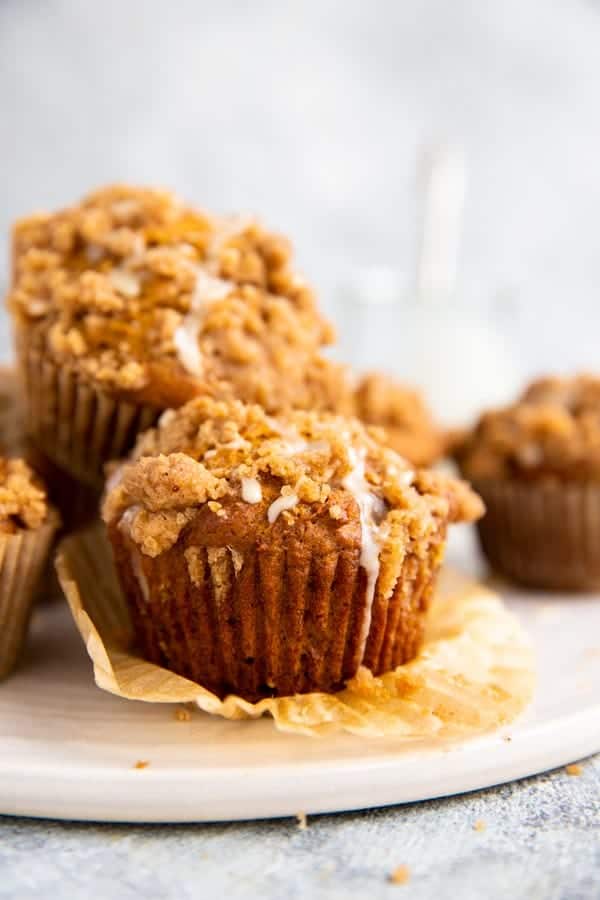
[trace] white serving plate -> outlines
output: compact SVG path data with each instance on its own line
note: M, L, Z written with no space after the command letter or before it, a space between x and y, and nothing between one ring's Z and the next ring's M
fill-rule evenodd
M500 588L508 603L521 616L537 650L539 683L535 701L523 717L504 731L452 746L417 742L408 746L393 738L367 740L344 734L320 739L277 733L270 719L248 722L230 722L198 712L187 722L176 721L173 707L121 700L95 688L89 659L65 607L58 603L40 609L34 622L28 652L18 673L0 686L0 813L100 821L171 822L243 819L348 810L416 801L479 789L538 773L600 751L600 597L533 594ZM136 761L147 761L150 765L136 770ZM473 569L474 555L467 562Z

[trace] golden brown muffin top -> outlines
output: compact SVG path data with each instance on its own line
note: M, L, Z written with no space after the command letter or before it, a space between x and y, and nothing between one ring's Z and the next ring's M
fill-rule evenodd
M102 514L108 524L126 520L130 536L146 555L156 556L173 545L182 529L191 521L199 507L207 504L217 518L235 515L235 504L263 505L265 524L273 525L281 517L286 523L326 514L341 530L359 515L367 530L377 530L377 543L390 555L403 554L409 534L413 543L424 542L446 522L472 520L482 515L482 503L466 484L426 470L414 471L407 462L379 442L377 432L366 430L358 421L329 414L297 412L273 420L261 407L197 398L178 410L165 412L158 426L140 437L130 459L111 476Z
M40 480L26 463L21 459L0 457L0 532L6 534L16 533L19 529L36 529L44 523L48 514L48 507L45 490Z
M444 445L442 433L435 424L431 414L420 392L396 381L383 373L373 372L366 374L360 381L354 393L355 415L366 424L379 426L384 429L386 442L397 452L415 464L421 466L430 465L443 455Z
M475 427L456 451L457 458L465 475L473 480L493 478L597 480L600 476L600 379L589 375L579 375L569 378L547 377L535 381L528 386L516 403L503 408L484 413Z
M311 289L293 269L289 241L266 230L251 217L219 217L191 208L167 191L116 185L93 192L77 205L53 214L36 215L18 222L14 230L14 279L8 302L30 346L75 369L107 390L135 394L137 399L158 406L176 406L207 388L220 396L233 395L277 409L290 405L318 405L333 379L342 377L338 366L324 372L316 351L332 339L332 327L319 315Z

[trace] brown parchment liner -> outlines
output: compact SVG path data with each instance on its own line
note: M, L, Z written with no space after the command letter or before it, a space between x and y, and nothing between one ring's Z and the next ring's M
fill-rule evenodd
M138 433L154 425L162 410L147 405L139 404L103 390L83 378L69 365L59 365L49 357L44 357L36 350L29 347L26 337L22 334L18 336L19 375L21 382L27 435L37 449L53 463L92 490L101 491L104 483L103 466L106 461L123 457L133 445Z
M59 525L59 518L56 512L50 509L46 522L34 530L21 530L13 534L0 534L0 680L8 675L16 664L24 642L39 580L49 555L53 539Z
M475 481L474 486L486 503L487 514L477 525L482 549L495 570L527 586L550 589L575 590L598 590L600 586L600 484L591 482L525 481L504 480Z
M363 736L395 735L407 740L435 737L444 740L462 738L489 731L514 719L530 701L534 686L533 654L528 640L516 618L503 605L498 595L454 572L445 571L429 611L424 646L415 660L377 678L364 668L337 694L316 693L264 699L254 704L232 695L223 700L191 681L141 659L129 648L134 635L127 608L117 581L109 547L102 526L98 525L62 540L57 558L57 570L75 621L94 665L96 685L121 697L149 702L196 703L202 710L231 719L256 718L269 712L279 730L314 735L343 730Z

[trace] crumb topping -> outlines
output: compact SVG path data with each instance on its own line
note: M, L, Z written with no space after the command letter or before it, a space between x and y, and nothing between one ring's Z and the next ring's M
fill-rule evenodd
M46 493L39 479L25 462L21 459L16 459L0 457L0 533L15 533L21 529L36 529L44 523L48 513Z
M401 553L409 534L412 540L425 539L445 521L472 520L482 513L482 503L465 484L439 474L423 470L414 471L407 462L379 442L377 432L368 431L358 421L329 414L297 411L275 420L259 407L246 405L238 401L227 403L203 397L163 416L157 426L140 437L130 459L112 475L102 512L106 523L118 522L127 514L131 537L143 553L154 557L174 544L180 532L204 503L217 516L228 516L238 502L260 509L265 526L325 514L341 529L349 523L349 496L363 528L363 554L374 555L367 540L371 529L376 531L377 551L394 556ZM368 557L363 564L369 569Z
M421 394L417 391L381 373L372 372L365 375L359 383L354 393L355 413L357 417L367 424L384 428L386 441L391 447L416 465L429 465L441 456L443 449L442 434L435 424Z
M408 883L410 879L410 868L406 865L399 865L388 875L388 881L393 884L400 885Z
M518 402L503 408L485 413L457 450L456 456L467 477L474 479L499 478L517 478L525 480L538 478L592 480L600 479L600 379L586 374L569 378L544 378L533 382L524 392Z
M291 406L334 405L336 399L324 397L328 390L343 392L344 370L320 358L319 347L333 340L331 326L319 315L311 289L293 268L289 241L264 229L253 217L219 217L193 209L166 191L117 185L95 191L77 205L53 214L33 216L17 223L14 232L14 278L8 302L29 345L111 390L132 393L157 406L179 405L210 386L216 396L236 396L275 409Z

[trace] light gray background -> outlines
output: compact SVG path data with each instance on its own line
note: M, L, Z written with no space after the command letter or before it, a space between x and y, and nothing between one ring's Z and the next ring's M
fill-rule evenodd
M528 0L255 0L251 3L228 0L82 0L0 0L0 228L2 235L0 282L6 277L6 236L11 219L36 209L61 206L102 182L122 180L171 186L194 201L217 210L252 210L294 238L304 269L320 287L325 307L335 310L336 288L353 267L385 263L412 272L416 241L415 169L422 146L443 139L465 148L469 185L457 305L482 312L510 342L524 372L582 366L599 368L598 330L600 163L600 7L597 2ZM0 820L0 898L145 897L366 897L543 898L576 900L600 896L599 760L579 780L559 773L483 794L388 811L315 819L305 833L289 823L161 828L100 827ZM409 887L388 887L386 873L402 862L413 870ZM5 319L0 330L0 354L10 353ZM471 830L477 817L489 822L483 835ZM397 316L398 354L402 351L402 315Z
M435 140L448 140L465 149L469 186L459 287L461 301L489 313L497 329L507 329L525 371L597 365L600 174L600 6L596 0L374 0L221 0L217 4L201 0L4 0L0 4L0 167L2 182L0 229L4 237L12 219L39 207L54 208L76 199L91 186L118 179L170 186L199 203L215 209L253 211L294 238L304 268L320 287L324 304L332 310L336 285L345 279L350 265L389 263L413 270L415 239L415 172L420 149ZM402 348L402 318L398 316L398 347Z

